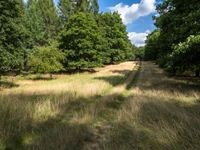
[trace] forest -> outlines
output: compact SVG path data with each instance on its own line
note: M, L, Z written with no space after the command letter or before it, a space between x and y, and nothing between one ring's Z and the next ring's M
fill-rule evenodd
M61 0L56 8L54 4L53 0L30 0L25 3L23 0L9 0L0 2L0 24L1 28L0 47L0 73L12 72L19 73L25 72L40 73L53 73L61 71L65 71L71 69L86 69L104 65L118 63L123 61L133 59L133 49L134 47L129 40L127 35L126 28L121 19L119 13L99 13L99 6L97 0Z
M194 75L198 77L200 76L200 4L198 0L186 1L188 0L166 0L162 4L157 5L157 10L159 14L158 16L154 18L157 29L151 33L148 37L146 41L145 56L147 60L152 60L157 61L158 64L173 75Z
M87 0L0 0L0 150L200 150L200 14L200 0L194 0ZM130 25L125 23L133 21Z

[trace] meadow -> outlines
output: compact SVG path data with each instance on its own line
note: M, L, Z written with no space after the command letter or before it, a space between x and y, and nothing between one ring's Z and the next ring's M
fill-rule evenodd
M35 75L11 77L2 77L3 81L0 88L0 150L101 150L126 150L141 149L164 150L175 149L196 150L200 149L200 82L198 78L173 77L169 77L152 62L126 62L120 64L107 66L103 68L96 68L94 72L87 72L72 74L63 74L53 75L54 79L42 78Z

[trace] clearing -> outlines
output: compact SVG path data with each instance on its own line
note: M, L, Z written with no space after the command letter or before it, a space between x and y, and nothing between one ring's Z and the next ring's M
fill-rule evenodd
M118 150L149 149L156 150L182 149L200 150L200 84L198 79L184 78L175 78L167 77L164 72L151 62L126 62L116 65L112 65L96 69L95 73L81 73L69 75L55 75L56 79L52 80L46 80L32 76L23 77L19 76L15 78L7 77L7 80L13 80L15 83L3 82L0 91L0 150L5 150L9 149L18 150L92 150Z

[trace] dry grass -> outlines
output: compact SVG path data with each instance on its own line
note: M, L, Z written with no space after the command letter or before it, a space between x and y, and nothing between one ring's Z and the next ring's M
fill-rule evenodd
M3 89L0 94L0 150L5 150L9 149L18 150L91 150L109 150L156 149L181 149L196 149L200 149L200 84L197 82L174 79L166 77L163 72L150 62L143 62L139 76L138 75L138 65L134 62L127 62L117 65L113 65L102 68L98 68L96 73L83 73L71 75L56 75L56 79L52 80L32 80L19 77L15 77L15 86Z

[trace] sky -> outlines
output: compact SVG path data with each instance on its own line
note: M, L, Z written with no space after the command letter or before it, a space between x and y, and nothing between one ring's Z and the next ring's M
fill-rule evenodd
M144 46L145 44L146 36L150 33L155 29L154 23L152 17L157 14L156 13L156 4L162 1L163 0L99 0L100 10L100 12L112 12L116 11L120 14L124 24L127 26L127 30L129 38L133 44L134 44L139 47L140 46ZM54 0L56 4L58 0Z
M134 44L139 47L140 46L144 46L147 35L157 27L154 26L154 22L152 18L156 13L156 4L162 0L99 0L100 7L100 11L103 12L117 11L120 14L124 24L127 26L127 30L129 38L133 44Z

